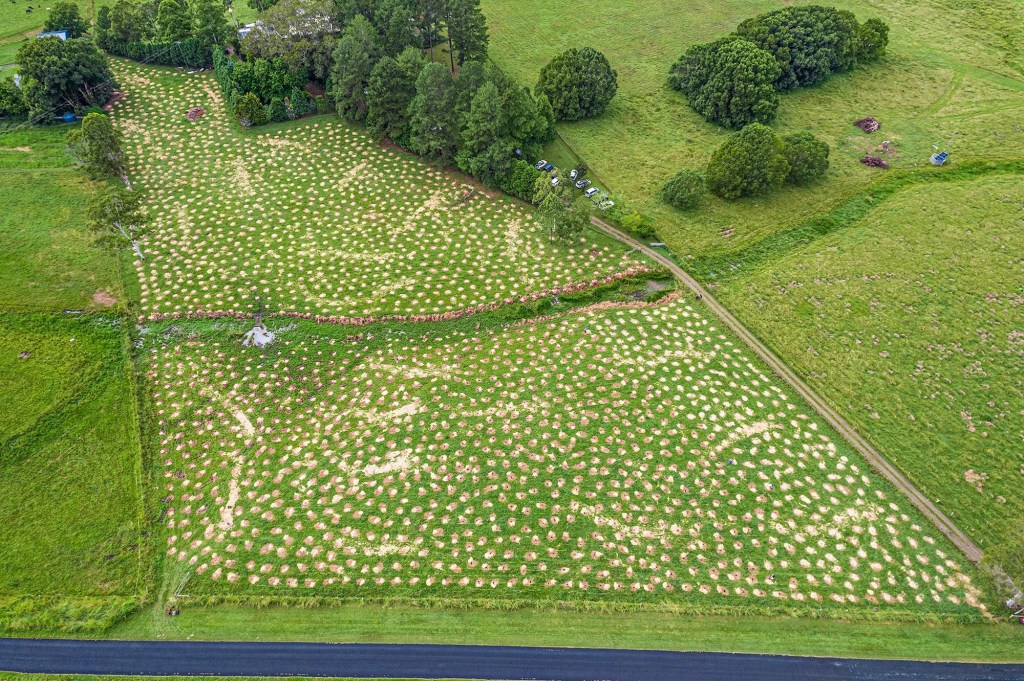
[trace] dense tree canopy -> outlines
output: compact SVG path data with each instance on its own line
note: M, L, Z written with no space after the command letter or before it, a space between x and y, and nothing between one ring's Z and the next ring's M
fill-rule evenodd
M490 186L496 185L498 180L507 174L514 158L515 141L510 134L509 125L500 92L494 82L485 82L477 91L472 101L462 132L462 144L456 164L466 172Z
M488 44L486 21L480 7L480 0L444 0L444 16L451 57L460 65L472 60L480 61L486 57Z
M241 42L242 53L248 58L282 58L294 77L304 81L314 79L322 82L326 80L332 66L333 37L340 32L340 25L333 16L334 6L332 0L281 0L262 13L255 25Z
M228 34L228 28L224 0L188 0L187 6L192 22L192 33L193 37L209 46L222 43Z
M366 18L359 15L347 26L334 51L331 81L335 103L339 114L349 122L364 122L367 114L367 89L373 68L380 56L381 48L376 30Z
M827 143L816 138L811 132L801 132L783 137L784 153L790 166L786 182L799 185L807 184L821 178L829 167L829 161L830 149Z
M29 114L34 120L41 121L59 113L105 103L113 90L113 77L110 71L108 61L91 39L82 38L63 41L54 36L24 42L19 49L16 59L23 79L21 85L29 110Z
M770 127L757 123L752 123L729 137L713 154L707 168L707 185L711 192L729 201L744 196L753 196L765 194L781 186L789 173L790 167L785 155L783 142Z
M542 68L535 90L537 96L546 95L558 120L573 121L595 116L602 113L617 91L617 74L603 54L592 48L587 47L580 49L572 48L555 57Z
M383 57L374 68L370 76L367 95L367 127L370 133L378 139L390 139L402 145L408 145L409 120L408 111L411 102L416 93L416 79L425 62L417 49L409 47L396 59L390 56Z
M191 36L192 30L191 21L186 8L181 0L161 0L158 7L157 20L157 37L163 42L172 42L184 40Z
M123 153L121 147L121 135L113 126L109 118L101 113L88 113L79 126L71 131L68 136L68 148L73 157L95 178L124 176Z
M447 164L453 159L458 148L460 131L458 125L458 116L453 104L454 82L448 67L435 62L427 64L419 74L416 84L416 94L410 105L411 120L410 125L412 149L426 158L441 164Z
M730 37L712 43L693 45L672 67L669 80L670 86L684 94L694 110L709 121L731 128L740 128L752 122L770 123L774 118L780 102L774 84L780 73L780 68L772 55L748 41Z
M785 8L757 16L742 22L734 34L711 43L693 45L674 63L669 76L669 85L684 94L694 109L708 120L734 129L752 122L768 123L773 119L778 105L777 92L818 84L833 74L851 69L858 63L876 60L884 54L888 41L888 26L878 19L871 19L860 25L852 13L828 7L810 5Z
M140 5L132 0L116 0L109 10L109 28L103 36L112 41L123 43L133 43L140 42L149 35L151 28L143 15Z
M854 15L848 11L814 5L790 7L766 13L742 22L735 33L772 54L782 69L775 82L778 90L785 91L802 86L811 86L821 83L833 73L848 71L857 63L860 27Z
M54 31L67 30L72 38L78 38L88 32L88 25L81 16L77 4L71 2L64 1L53 4L43 28L44 31Z

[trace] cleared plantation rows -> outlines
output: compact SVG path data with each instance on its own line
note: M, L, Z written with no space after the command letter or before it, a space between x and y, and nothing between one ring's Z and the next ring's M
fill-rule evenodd
M115 68L127 96L117 107L116 122L126 137L133 183L146 197L153 228L144 245L148 258L137 263L145 314L253 311L258 296L272 311L351 316L434 314L481 306L612 275L637 266L615 242L582 240L571 246L552 244L524 205L488 195L455 176L374 143L364 133L347 128L338 119L322 117L269 132L243 134L232 124L213 76L155 69L119 61ZM188 120L184 114L197 105L207 112L196 122Z
M194 571L190 592L372 596L468 596L525 599L600 599L708 603L821 604L969 614L976 595L952 550L843 447L839 446L716 326L679 300L654 306L589 311L485 333L454 332L443 340L357 336L335 339L282 332L280 344L260 352L214 336L150 349L155 408L163 424L160 449L167 514L167 555Z

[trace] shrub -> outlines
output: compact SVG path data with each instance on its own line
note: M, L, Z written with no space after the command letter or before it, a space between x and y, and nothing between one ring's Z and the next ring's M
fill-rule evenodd
M775 82L778 90L785 91L801 86L812 86L822 82L832 74L849 70L855 66L859 50L860 26L851 12L830 7L811 5L779 9L744 21L737 27L736 34L772 54L782 69Z
M524 160L516 159L512 164L507 174L499 182L500 188L507 193L527 201L532 201L535 183L539 173L532 165Z
M263 59L257 59L250 61L235 61L230 72L230 80L240 93L251 92L255 94L261 102L268 104L275 98L283 98L294 89L305 84L292 77L283 59L277 58L271 60Z
M295 88L289 96L287 102L287 115L289 119L298 119L316 110L316 105L302 89Z
M617 92L617 73L611 68L607 58L600 52L588 47L580 49L569 49L555 57L542 68L535 90L536 95L546 95L557 118L564 121L573 121L595 116L601 113Z
M624 215L620 220L620 224L623 228L636 234L644 238L649 238L655 236L654 221L649 215L636 212L632 212Z
M68 133L68 148L72 156L95 178L124 176L124 171L120 133L116 130L108 117L100 113L89 113L84 118L80 126Z
M274 97L267 107L267 119L272 122L283 122L288 120L288 109L281 97Z
M702 174L688 169L682 169L663 186L660 194L662 199L667 203L681 209L693 209L697 207L706 189L705 181Z
M619 226L644 238L654 237L654 223L652 218L633 209L621 196L613 195L612 199L615 205L605 212L605 217Z
M247 92L239 98L235 108L235 113L241 125L246 128L265 124L267 121L266 111L263 105L255 94L251 92Z
M50 11L43 28L47 32L52 31L67 30L70 34L69 38L78 38L88 32L88 25L81 16L77 5L72 2L63 1L55 3Z
M867 62L875 61L884 55L888 42L889 26L880 20L873 18L868 20L861 25L858 37L858 59Z
M785 182L800 185L807 184L823 176L829 166L829 159L830 149L828 144L818 139L812 134L808 132L787 135L782 139L785 156L790 168Z
M740 128L751 122L768 123L774 119L780 101L773 85L781 72L775 57L750 42L730 37L712 43L695 45L679 58L670 71L669 85L684 94L693 109L709 121L731 128Z
M22 92L10 79L0 78L0 118L20 118L26 116L28 112L28 105Z
M729 200L745 196L754 196L764 194L781 186L789 173L789 164L785 156L783 143L770 127L758 123L754 123L733 134L715 151L707 168L707 186L710 191L720 197Z

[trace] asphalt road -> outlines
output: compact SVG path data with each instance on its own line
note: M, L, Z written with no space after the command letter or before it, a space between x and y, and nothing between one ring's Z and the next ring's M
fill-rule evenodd
M656 651L466 646L158 641L92 641L49 639L0 639L0 671L35 673L142 675L295 676L449 679L454 678L499 680L546 679L565 681L765 681L1019 681L1024 678L1024 665L939 663Z
M667 268L676 278L700 297L702 302L806 401L859 452L866 458L877 471L903 492L921 513L926 517L973 562L979 563L983 556L981 549L968 536L904 475L879 452L824 400L816 393L786 364L752 333L696 280L670 259L604 221L592 217L591 223L598 229L622 242L635 248Z

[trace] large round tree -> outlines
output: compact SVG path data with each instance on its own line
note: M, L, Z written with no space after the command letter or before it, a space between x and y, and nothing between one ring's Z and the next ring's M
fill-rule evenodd
M774 119L780 101L773 82L780 76L780 67L772 55L748 41L731 37L710 43L695 45L680 57L672 68L669 78L669 85L684 94L694 110L710 122L737 129L752 122L769 123Z
M722 198L730 200L745 196L755 196L770 192L783 184L790 171L790 165L786 158L784 144L771 128L763 124L753 123L730 136L713 154L706 171L706 179L709 190Z
M31 119L36 122L43 122L69 111L75 111L106 102L113 90L113 77L106 57L91 39L82 38L63 41L56 37L46 37L24 42L19 49L16 59L22 76L21 88L27 102Z
M829 168L830 147L827 143L816 138L811 132L800 132L783 137L784 153L790 166L790 170L786 179L788 183L800 185L807 184L820 179Z
M536 95L546 95L558 120L573 121L595 116L602 113L617 91L617 73L611 67L606 57L599 51L587 47L582 49L572 48L555 57L543 67L535 88Z

